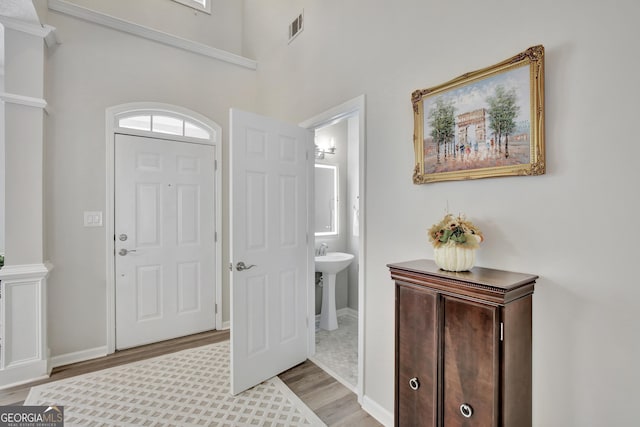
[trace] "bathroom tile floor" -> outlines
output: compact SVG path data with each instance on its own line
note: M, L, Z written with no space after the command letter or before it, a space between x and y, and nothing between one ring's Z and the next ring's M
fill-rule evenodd
M321 329L316 329L316 353L312 360L342 383L355 389L357 382L357 373L358 357L357 353L358 339L358 319L348 314L344 314L338 317L338 329L333 331L328 331Z

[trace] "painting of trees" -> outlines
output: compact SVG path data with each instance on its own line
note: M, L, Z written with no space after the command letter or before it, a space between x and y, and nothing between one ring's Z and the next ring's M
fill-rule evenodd
M515 119L520 111L520 107L517 103L517 96L514 88L507 90L502 85L498 85L495 90L494 95L487 97L486 101L489 106L487 113L490 120L490 128L496 137L498 151L501 152L501 143L503 135L505 140L505 158L509 158L508 143L508 136L512 134L516 127L516 123Z
M437 163L440 163L440 146L444 145L446 150L447 143L453 141L455 134L455 108L452 100L446 101L441 97L438 97L435 101L435 106L430 112L429 119L429 123L431 127L431 136L436 146L437 158Z

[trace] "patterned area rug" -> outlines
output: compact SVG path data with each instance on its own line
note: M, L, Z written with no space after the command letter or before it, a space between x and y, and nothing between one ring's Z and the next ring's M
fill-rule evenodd
M236 396L229 393L229 341L204 346L46 384L32 388L24 405L63 405L66 426L290 426L321 426L325 425L278 377L274 377Z

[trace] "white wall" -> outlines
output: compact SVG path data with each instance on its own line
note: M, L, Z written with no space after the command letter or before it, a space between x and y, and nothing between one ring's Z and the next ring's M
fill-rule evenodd
M50 345L53 356L102 347L106 344L105 228L83 228L83 211L105 211L105 143L105 109L111 106L138 101L152 101L177 105L199 112L223 126L223 187L227 189L228 129L228 111L231 106L250 110L255 103L255 71L250 70L170 47L49 11L45 22L56 27L61 44L49 50L46 67L46 96L51 113L47 116L45 152L45 258L53 262L54 268L49 278L49 299L48 312ZM228 240L227 225L228 192L223 190L223 243ZM223 269L223 300L228 302L228 269ZM223 265L228 265L228 246L223 246ZM223 308L223 319L229 319L227 304ZM183 19L184 26L197 24Z
M245 53L258 60L260 112L298 122L361 94L366 94L367 199L366 254L365 398L393 412L394 317L394 291L386 263L433 256L425 230L440 218L447 204L453 212L464 212L480 226L487 238L478 255L478 265L541 275L534 297L533 404L535 426L575 426L634 425L640 354L637 320L640 292L635 268L638 252L634 225L640 214L637 167L640 146L634 138L640 86L635 83L640 60L635 54L640 36L640 4L633 0L602 2L593 0L541 1L463 0L452 2L429 0L331 2L318 0L269 2L245 0ZM537 43L546 47L546 141L548 172L545 176L501 178L416 186L411 183L413 165L411 92L445 82L464 73L497 63ZM304 6L305 30L290 46L286 40L286 25Z
M171 0L65 0L70 3L109 15L193 41L241 55L242 51L242 22L243 2L235 0L211 0L211 14L205 13Z

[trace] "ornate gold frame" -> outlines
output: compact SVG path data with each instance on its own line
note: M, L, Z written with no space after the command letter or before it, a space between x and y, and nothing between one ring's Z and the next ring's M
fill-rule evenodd
M426 89L413 91L411 99L414 113L414 145L416 162L413 174L413 183L420 184L442 181L459 180L506 176L540 175L545 173L544 116L544 49L542 45L538 45L497 64L483 69L464 74L446 83ZM476 153L469 153L469 148L464 149L465 144L456 142L456 131L462 132L459 126L463 113L456 118L452 114L450 118L457 120L453 128L454 137L450 137L444 142L430 142L437 148L437 163L429 163L427 169L434 169L425 172L425 157L432 161L433 154L425 153L425 126L424 107L426 98L442 96L453 95L456 90L468 89L475 84L479 86L493 77L506 79L506 74L522 67L529 67L529 135L522 133L522 138L529 140L529 151L528 162L506 165L474 167L467 169L436 171L441 168L440 155L441 146L445 145L450 152L449 157L461 162L466 150L468 159L472 159L472 154L477 154L479 159L482 152L486 152L483 162L478 159L477 164L491 164L489 157L494 145L501 147L503 138L497 137L498 142L485 137L485 142L479 149L477 141L472 142ZM483 130L477 131L474 124L475 135L488 135L485 117L486 111L481 113ZM506 160L509 156L507 133L506 142ZM521 157L526 155L525 147L520 147ZM467 139L468 125L465 129L464 139ZM513 159L501 162L517 162L519 159ZM498 160L494 160L493 164L498 164ZM461 153L458 159L457 153Z

